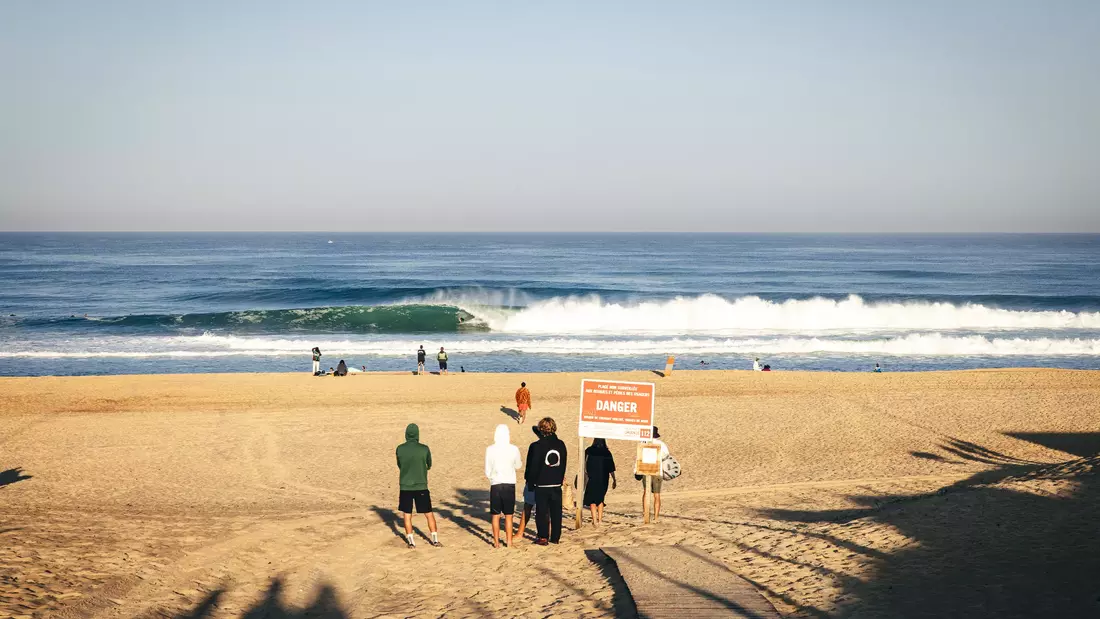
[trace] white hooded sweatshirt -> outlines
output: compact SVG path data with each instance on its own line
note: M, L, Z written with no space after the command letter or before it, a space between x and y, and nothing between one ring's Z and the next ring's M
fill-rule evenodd
M510 431L507 425L501 424L496 427L494 443L486 449L485 464L485 473L490 481L490 485L505 484L516 484L517 480L516 471L523 465L519 449L510 443Z

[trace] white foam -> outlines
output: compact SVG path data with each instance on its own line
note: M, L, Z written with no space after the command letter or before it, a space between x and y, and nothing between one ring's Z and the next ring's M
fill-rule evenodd
M982 335L950 335L939 333L915 333L897 337L866 339L843 339L823 337L677 338L615 340L571 337L551 338L490 337L474 339L456 339L447 343L447 349L452 355L518 352L539 355L641 355L674 354L747 355L774 354L851 354L917 356L1100 356L1100 338L1053 338L993 337ZM259 357L305 356L315 344L333 358L363 355L410 358L424 339L275 339L206 334L202 336L164 338L142 337L81 349L48 350L44 347L23 351L0 351L0 357L55 358L88 358Z
M713 294L694 297L679 297L669 300L625 303L607 302L597 296L560 298L535 302L517 311L506 311L467 303L468 299L439 299L459 306L484 320L494 332L516 334L609 334L628 335L653 334L714 335L787 332L816 333L836 332L863 333L879 331L913 331L1061 329L1100 329L1100 312L1040 311L1022 311L993 308L977 304L963 304L916 302L891 302L869 303L854 294L840 301L821 298L775 302L751 296L730 300Z

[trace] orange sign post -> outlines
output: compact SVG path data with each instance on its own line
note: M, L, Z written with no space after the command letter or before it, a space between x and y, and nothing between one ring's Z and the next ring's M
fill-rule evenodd
M652 439L655 410L655 392L653 383L583 379L581 387L580 412L578 429L580 466L578 474L578 495L576 501L576 528L580 529L582 525L583 501L585 480L584 437L640 441Z

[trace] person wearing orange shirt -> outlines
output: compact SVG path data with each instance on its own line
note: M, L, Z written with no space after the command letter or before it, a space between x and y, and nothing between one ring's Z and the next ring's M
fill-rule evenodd
M525 382L521 382L521 386L515 394L519 416L517 423L521 424L525 422L527 413L527 411L531 409L531 396Z

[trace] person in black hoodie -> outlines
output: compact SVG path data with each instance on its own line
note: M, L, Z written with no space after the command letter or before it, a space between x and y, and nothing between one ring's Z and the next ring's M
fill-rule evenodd
M567 450L565 444L556 435L556 422L551 418L547 417L540 420L538 424L539 440L531 444L527 453L525 472L525 484L534 491L536 503L535 515L537 538L535 543L539 545L560 542L562 523L562 488L567 460Z

